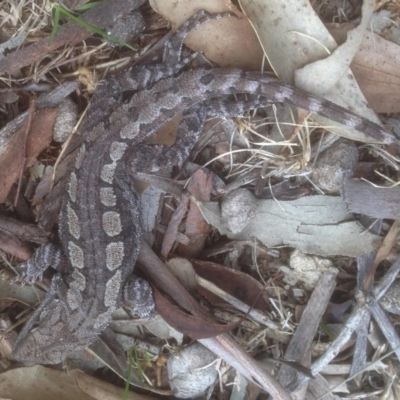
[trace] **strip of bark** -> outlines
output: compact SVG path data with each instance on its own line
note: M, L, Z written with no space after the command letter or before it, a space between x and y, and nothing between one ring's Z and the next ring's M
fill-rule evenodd
M19 221L15 219L2 216L0 216L0 230L4 231L10 234L15 235L22 241L27 241L39 244L43 244L48 242L49 240L50 233L45 231L39 227L37 225Z
M343 198L349 212L364 214L375 218L400 219L400 205L399 201L400 195L400 187L386 188L377 188L365 182L352 180L348 180L344 186Z
M285 354L285 360L295 361L302 363L311 344L327 306L336 284L336 273L329 272L322 275L304 311L299 324L293 336ZM282 386L286 386L296 378L297 372L293 369L285 365L283 365L279 373L278 378Z

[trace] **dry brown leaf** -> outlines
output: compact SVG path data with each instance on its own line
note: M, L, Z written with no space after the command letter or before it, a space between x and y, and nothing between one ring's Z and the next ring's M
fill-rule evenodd
M189 211L186 220L185 233L189 238L190 240L187 246L181 245L179 247L179 254L186 257L196 257L203 249L209 230L209 226L194 201L190 201ZM194 173L189 182L188 191L197 199L201 201L209 201L213 187L213 173L207 170L199 170Z
M385 39L371 32L367 31L364 36L360 47L351 64L351 68L368 102L374 111L378 113L400 113L400 46ZM347 31L352 28L352 24L344 24L340 26L334 25L329 27L329 31L338 43L341 43L345 40Z
M187 335L193 339L201 339L213 337L230 331L240 325L241 321L233 324L225 325L213 322L211 318L200 314L197 314L193 316L183 311L173 304L168 301L157 289L153 288L153 295L156 306L156 310L164 320L178 331Z
M256 30L266 55L276 74L284 81L312 93L323 97L379 124L379 120L367 103L349 67L351 61L358 48L372 12L372 0L363 1L362 18L359 25L350 32L345 43L338 47L308 1L303 2L300 8L296 0L286 0L284 8L280 0L271 0L267 2L260 0L241 0L240 4ZM377 142L364 134L317 115L313 115L314 120L336 134L355 140L365 142Z
M193 261L193 266L197 274L203 278L212 282L220 288L248 305L266 311L269 307L265 295L259 295L264 291L264 287L257 281L249 275L239 271L224 267L215 263L199 261ZM218 297L205 290L200 287L196 289L212 303L217 304L226 303Z
M26 142L26 163L24 164L24 155L23 153L25 137L25 124L14 134L11 140L3 150L0 156L0 203L5 202L11 187L18 178L23 165L31 166L40 152L44 150L50 143L52 139L52 131L58 111L57 109L43 109L35 112L33 116L27 141ZM4 132L6 128L1 131Z

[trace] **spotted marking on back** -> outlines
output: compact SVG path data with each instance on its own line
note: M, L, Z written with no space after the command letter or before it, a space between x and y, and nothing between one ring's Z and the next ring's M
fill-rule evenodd
M120 137L123 139L134 139L143 129L145 129L154 122L155 117L166 111L170 111L174 110L181 105L182 96L179 94L175 94L170 91L158 98L155 94L155 104L150 104L146 107L141 108L136 121L134 118L137 114L131 113L132 117L130 121L123 126L120 131ZM140 101L141 92L140 91L135 99L135 102L139 103ZM147 94L141 94L145 96Z
M111 145L110 148L110 157L114 162L119 160L122 158L125 151L128 146L127 143L114 141Z
M118 268L122 265L122 263L124 256L124 243L120 241L116 242L113 242L109 243L106 247L106 265L109 270L112 271Z
M101 175L100 176L103 181L107 183L112 184L113 182L115 172L117 164L115 163L111 163L113 164L105 164L102 169L101 171Z
M322 107L322 103L318 100L313 98L310 98L310 100L308 110L309 111L316 114L320 111Z
M116 306L117 300L121 290L122 278L122 272L123 271L119 270L114 274L114 276L110 278L106 284L105 291L104 300L104 304L106 307L110 307L115 308Z
M67 205L68 230L69 229L70 234L76 238L74 239L79 239L81 233L79 219L76 213L71 206L69 202Z
M108 236L112 237L117 235L120 234L122 230L122 226L120 216L117 212L113 211L108 211L103 214L102 219L102 225L105 232Z
M68 191L70 198L72 202L76 202L77 196L77 185L78 187L77 178L75 172L72 172L70 175L69 182Z
M75 161L75 168L79 169L82 165L84 157L86 152L86 148L84 144L82 144L79 150L77 157Z
M73 280L70 284L70 287L79 290L81 293L86 287L86 279L84 275L76 269L74 269L72 274L71 276Z
M274 95L274 100L278 102L285 102L293 96L293 89L292 89L288 87L282 87L281 90L275 92Z
M69 259L72 266L75 268L81 269L84 268L84 255L82 249L71 241L69 241L68 244Z
M348 116L346 123L347 127L355 129L357 129L357 127L361 125L362 127L363 122L361 118L356 116Z
M82 301L83 301L82 296L80 292L74 288L70 287L70 288L67 292L67 302L71 310L75 310L81 307Z
M104 206L108 207L112 207L116 206L116 196L112 187L102 187L99 192L100 196L100 201Z
M125 125L120 131L120 137L123 139L132 139L137 136L138 132L139 134L140 124L136 123Z
M102 329L101 330L105 329L108 325L111 318L112 314L115 310L115 308L113 307L111 308L110 308L105 312L99 315L96 319L93 325L93 328L96 330Z

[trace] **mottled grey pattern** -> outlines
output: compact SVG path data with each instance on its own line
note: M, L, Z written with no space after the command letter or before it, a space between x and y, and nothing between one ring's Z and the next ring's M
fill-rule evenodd
M166 44L163 65L139 67L112 77L99 86L82 125L85 141L81 148L60 212L59 231L63 252L68 260L67 264L59 249L47 261L45 266L37 267L41 262L39 255L45 252L41 247L28 263L27 277L31 280L40 276L47 265L55 267L62 262L67 265L63 272L54 276L48 295L20 333L14 348L14 358L28 364L61 362L73 351L81 350L94 341L107 326L114 310L122 304L135 304L138 315L147 316L152 314L154 306L149 285L140 281L132 283L131 276L138 254L142 231L140 223L140 202L128 171L156 171L159 165L173 165L183 161L196 141L207 115L242 115L245 109L257 107L261 101L285 102L353 127L377 138L388 134L380 126L354 115L345 109L259 73L228 69L180 71L193 57L181 59L182 40L191 29L212 19L231 16L227 13L211 16L202 11L189 20ZM176 143L171 149L142 143L177 114L184 114ZM230 98L232 94L250 94L250 100L236 103ZM135 91L124 103L122 93Z

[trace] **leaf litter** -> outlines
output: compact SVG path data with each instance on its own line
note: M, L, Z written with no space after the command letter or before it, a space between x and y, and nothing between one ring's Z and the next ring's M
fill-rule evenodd
M276 390L275 379L295 392L303 385L303 398L345 398L347 394L374 397L388 392L394 399L399 391L395 357L399 357L399 340L392 314L389 318L378 301L388 294L385 302L396 308L396 292L390 294L399 268L397 220L396 194L388 186L397 186L399 166L395 151L378 144L358 145L359 161L351 171L353 176L387 188L378 190L353 178L346 182L343 199L338 192L326 195L313 178L316 162L338 137L333 132L357 142L369 142L365 137L324 122L325 132L306 115L278 105L260 110L256 116L234 121L229 129L220 121L211 121L214 125L196 150L196 163L187 163L181 177L191 177L191 184L201 188L204 182L192 172L207 163L210 201L195 191L190 193L190 207L199 207L203 214L196 212L185 221L183 208L171 231L167 227L178 201L164 193L165 203L155 202L146 214L157 221L147 224L155 229L146 236L157 248L162 241L169 240L163 251L164 256L195 254L197 258L209 253L220 265L208 276L218 278L216 288L201 277L187 289L196 294L215 316L224 312L226 326L211 320L171 275L168 283L153 281L177 302L164 310L170 313L178 306L192 317L190 324L200 331L203 323L221 334L213 338L201 338L197 340L228 364L216 364L222 384L232 380L236 374L229 364L249 380L248 391L240 398L256 398L259 386L270 391ZM259 70L262 64L262 51L256 39L260 39L265 55L280 78L321 95L333 96L358 113L377 121L373 112L397 112L398 46L368 32L368 17L373 11L372 1L365 1L361 10L361 21L339 48L309 5L300 11L292 2L270 2L262 14L259 2L242 0L241 5L257 32L256 37L242 12L227 1L152 1L151 5L175 28L196 10L210 7L210 12L233 10L239 17L223 20L192 33L187 44L195 51L202 51L209 60L220 65ZM30 81L52 84L79 75L82 67L88 68L80 102L86 102L98 79L93 71L103 71L113 64L120 66L114 50L92 39L59 50L49 49L33 58L27 53L19 59L18 39L38 35L46 39L51 30L47 2L14 2L7 0L0 10L8 37L4 47L7 61L0 65L1 73L13 73L12 78L2 74L2 82L11 89ZM236 203L235 207L248 207L234 233L222 218L218 201L223 195L244 186L260 196ZM74 365L90 373L98 367L90 366L93 354L125 380L129 367L126 356L99 344ZM167 381L159 375L164 366L159 356L145 350L145 342L140 342L140 364L147 384L132 383L141 387L167 387ZM317 273L311 288L303 277L295 282L285 281L284 276L294 250L307 253L306 268ZM243 295L240 275L229 277L226 267L237 268L263 283L249 283L254 293L269 297L261 306ZM16 309L9 298L35 305L35 287L25 287L15 294L7 288L2 299L14 317ZM153 35L142 36L142 49L146 49L166 32L167 23L148 10L148 22L153 26ZM163 340L181 345L181 338L164 327L157 332L157 324L142 338L155 342ZM10 184L3 197L5 216L30 215L21 204L11 207ZM273 377L265 374L246 352L269 366L270 371L279 369L275 358L299 362L298 366L282 365L278 374ZM32 389L6 384L2 397L25 397ZM16 374L31 374L32 368L18 368L3 373L4 382L20 381ZM165 179L158 192L183 193L181 184ZM124 316L114 321L116 331L119 323L132 335L142 333ZM325 256L336 268L321 272L312 255ZM212 297L212 290L228 300L232 296L243 303L241 309ZM109 392L98 381L89 384L100 391L89 395L96 398ZM336 380L326 368L335 364L345 367ZM328 312L348 302L353 302L353 309L334 314ZM228 295L220 291L223 280L230 280L232 292ZM335 9L342 18L346 13L357 2L344 2L348 9ZM264 315L252 325L244 324L255 312ZM221 328L233 325L236 343ZM318 357L310 358L318 347L317 341L326 346ZM51 398L64 396L44 385ZM23 14L30 6L35 12L27 20ZM215 373L209 384L218 393ZM378 55L373 68L370 63L370 54ZM10 104L22 101L20 96L13 96ZM46 54L51 51L54 59L46 62ZM356 82L366 94L370 109ZM168 343L169 352L174 353L178 350ZM352 343L351 354L342 351ZM169 320L179 325L177 314ZM186 265L178 274L189 274ZM14 53L14 67L7 55ZM32 163L39 156L39 150L32 155ZM396 8L388 7L396 20ZM304 309L296 320L296 308ZM381 335L371 333L378 325ZM373 386L369 383L372 378L379 382ZM40 367L48 375L52 369ZM7 162L1 170L10 171ZM169 275L160 270L157 275Z

